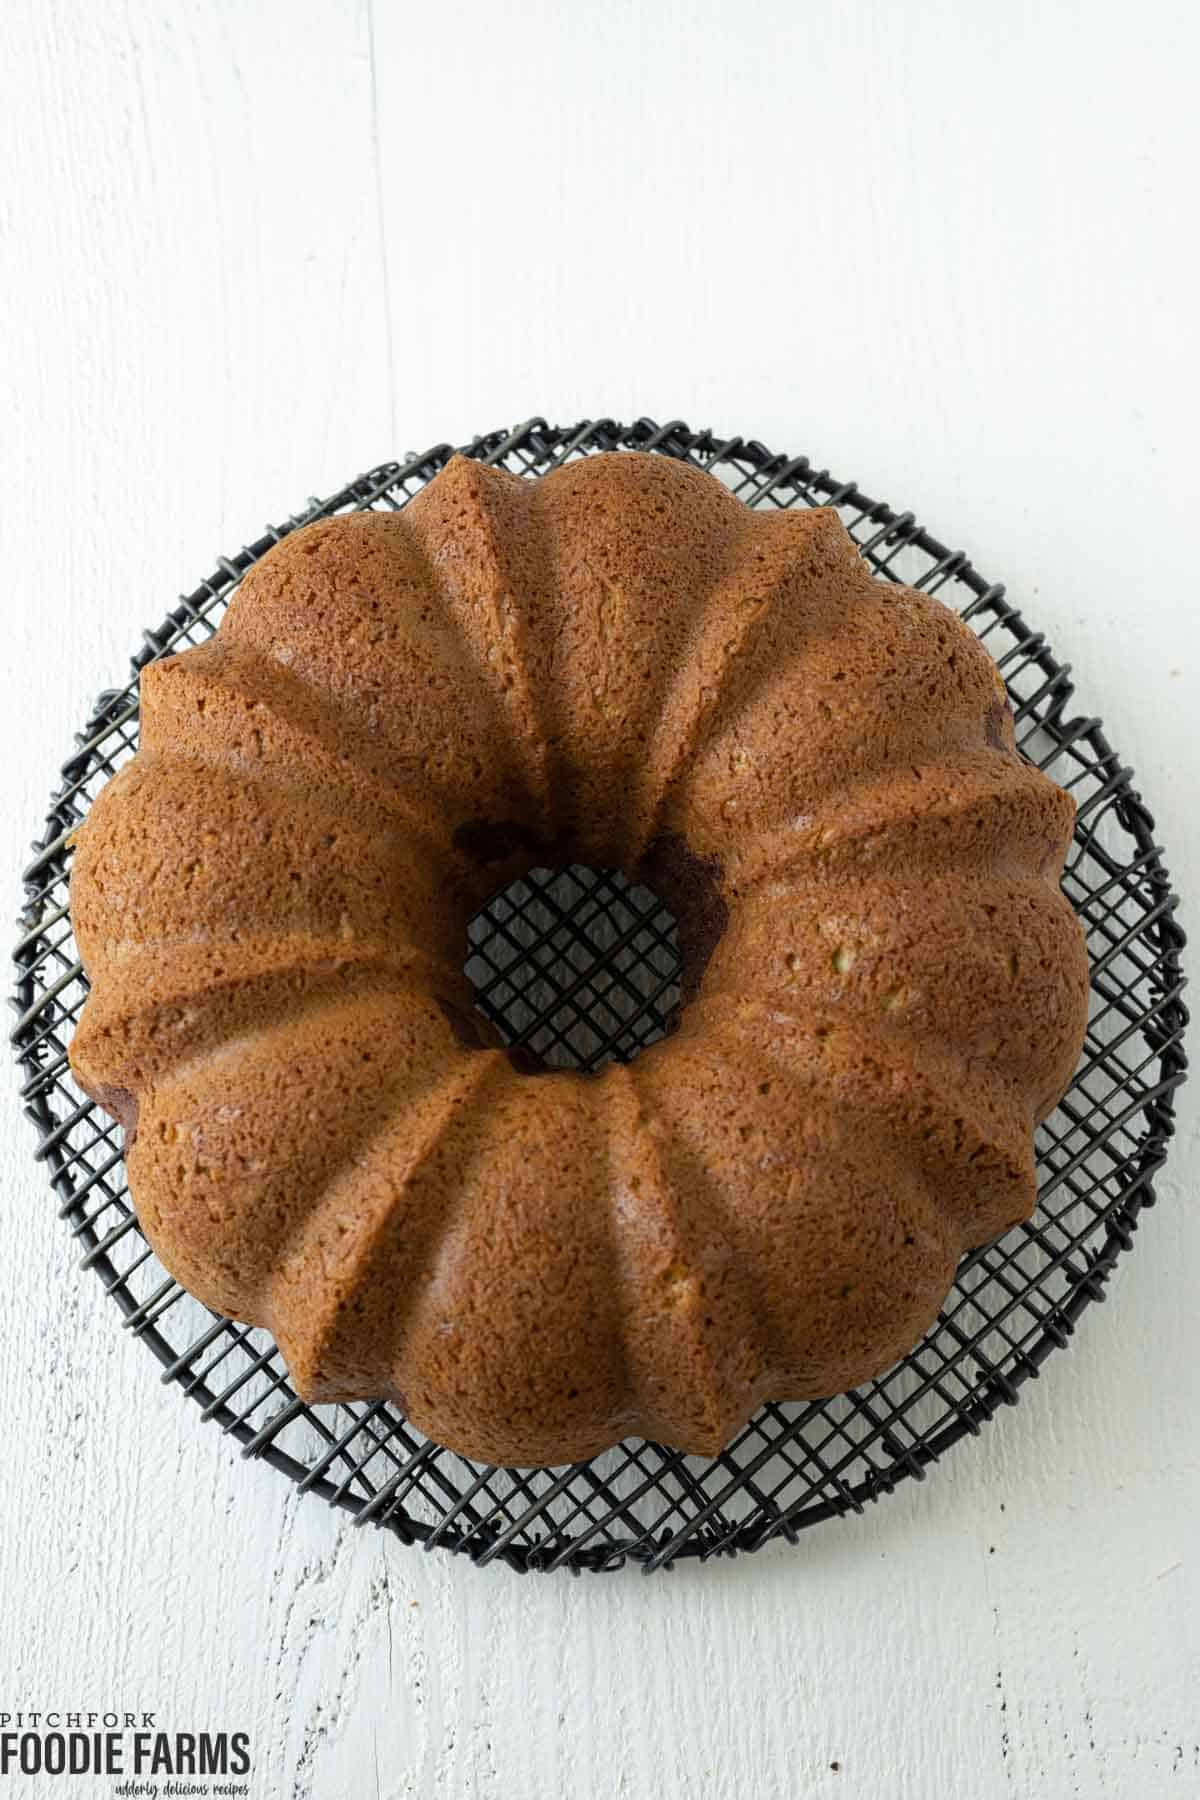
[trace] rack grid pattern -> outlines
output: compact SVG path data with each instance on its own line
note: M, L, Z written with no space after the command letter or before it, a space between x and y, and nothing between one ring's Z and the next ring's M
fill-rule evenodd
M72 835L99 789L138 747L138 672L149 661L208 639L244 572L288 532L312 519L358 508L399 509L449 461L449 444L377 468L227 559L143 638L128 687L102 693L63 771L29 869L16 960L14 1043L40 1160L83 1257L172 1381L243 1447L328 1501L411 1542L529 1570L664 1569L678 1559L746 1552L877 1500L983 1426L1069 1340L1082 1310L1101 1297L1119 1255L1129 1250L1173 1131L1173 1093L1185 1075L1182 934L1152 819L1096 718L1077 712L1069 673L1003 594L917 523L799 458L674 422L591 420L563 429L538 419L475 439L464 453L532 478L593 452L637 448L707 468L753 508L835 505L879 580L914 584L955 606L988 646L1009 686L1022 753L1074 794L1079 812L1063 886L1088 932L1092 1006L1085 1051L1069 1093L1038 1134L1039 1204L1033 1219L965 1259L939 1318L912 1354L876 1381L825 1402L766 1405L721 1455L706 1461L636 1440L572 1468L518 1471L474 1464L426 1440L389 1404L307 1407L295 1394L270 1336L207 1312L169 1277L141 1236L125 1182L119 1129L73 1085L65 1051L87 991L66 910ZM554 1065L593 1068L611 1056L626 1059L661 1033L679 996L673 919L649 894L610 872L539 870L489 902L470 927L467 966L482 1008L509 1040Z

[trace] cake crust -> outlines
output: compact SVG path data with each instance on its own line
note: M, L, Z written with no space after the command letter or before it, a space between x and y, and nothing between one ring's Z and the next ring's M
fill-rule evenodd
M1003 681L973 632L933 597L875 581L832 509L753 514L708 475L666 457L617 452L579 460L534 483L457 456L400 514L340 516L296 530L245 576L213 640L142 671L140 752L99 795L77 839L71 917L92 988L69 1052L77 1081L125 1125L128 1179L143 1230L166 1267L206 1305L272 1331L306 1400L393 1399L430 1437L476 1459L519 1465L568 1463L635 1433L699 1454L717 1451L763 1400L827 1396L878 1373L910 1348L936 1316L962 1253L1030 1214L1036 1197L1032 1132L1068 1086L1086 1025L1088 968L1081 930L1058 886L1074 819L1071 799L1018 755ZM675 1030L635 1061L591 1076L538 1070L494 1040L463 974L466 923L487 897L534 865L617 867L651 886L679 920L682 997Z

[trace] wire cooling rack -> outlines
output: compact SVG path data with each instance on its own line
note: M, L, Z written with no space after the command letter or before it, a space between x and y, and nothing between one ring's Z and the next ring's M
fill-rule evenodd
M980 1428L1068 1339L1132 1239L1173 1131L1173 1092L1184 1077L1181 930L1152 819L1096 718L1079 713L1067 670L1003 595L915 522L799 458L674 423L587 421L563 430L536 419L465 445L466 454L532 477L594 451L638 448L708 468L753 508L835 505L879 579L912 583L956 606L988 645L1009 686L1022 752L1074 794L1079 813L1063 886L1086 928L1091 961L1091 1015L1083 1058L1069 1093L1038 1135L1040 1198L1035 1218L965 1260L937 1321L905 1362L863 1388L822 1403L766 1405L721 1455L706 1461L633 1440L586 1464L530 1473L476 1465L429 1442L388 1404L306 1407L296 1396L270 1336L208 1313L174 1284L140 1235L124 1179L119 1129L73 1085L65 1051L86 992L66 910L71 835L103 783L137 748L137 671L152 659L207 639L244 572L288 531L311 519L358 508L398 509L446 464L451 445L379 467L226 560L143 641L129 686L102 694L67 763L25 880L13 1037L41 1161L89 1266L174 1383L244 1447L324 1499L402 1538L525 1569L610 1570L632 1560L649 1572L683 1559L754 1550L828 1518L862 1510ZM674 922L647 892L608 874L539 870L489 903L470 928L468 965L483 1007L508 1037L548 1061L592 1067L610 1055L626 1057L660 1034L677 996Z

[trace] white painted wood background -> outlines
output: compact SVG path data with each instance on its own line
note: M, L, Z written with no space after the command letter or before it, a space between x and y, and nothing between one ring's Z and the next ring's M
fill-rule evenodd
M609 0L606 5L360 0L6 0L0 11L0 228L3 244L0 606L5 657L0 796L11 883L72 732L98 688L119 681L142 626L263 523L386 456L538 413L680 416L816 457L920 515L1026 601L1139 771L1185 895L1200 887L1195 811L1200 667L1195 540L1197 12L1191 4L851 0L819 8L776 0ZM1039 1385L922 1486L762 1557L655 1578L519 1578L361 1533L238 1454L173 1391L73 1259L14 1104L0 1131L5 1232L0 1284L0 1707L151 1707L173 1728L247 1728L254 1736L254 1796L783 1797L852 1800L1200 1796L1200 1349L1197 1107L1185 1093L1180 1141L1134 1255ZM44 1791L108 1793L112 1784L58 1781Z

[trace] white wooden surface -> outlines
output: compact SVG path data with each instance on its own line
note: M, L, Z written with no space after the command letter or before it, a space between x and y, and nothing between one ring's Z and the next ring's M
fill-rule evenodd
M1200 667L1195 549L1197 13L1190 4L858 0L819 9L777 0L395 5L386 0L10 0L0 10L1 604L6 658L0 801L11 879L82 711L176 594L265 522L388 455L529 415L673 414L814 455L926 518L1035 610L1143 780L1185 895L1200 886L1194 819ZM0 1707L144 1706L171 1727L251 1730L255 1796L834 1796L857 1800L1200 1795L1200 1350L1197 1108L1185 1094L1179 1144L1135 1255L1035 1390L922 1486L762 1557L657 1578L519 1579L359 1533L235 1451L171 1390L73 1259L14 1104L0 1132L6 1235L0 1270ZM58 1781L45 1792L110 1792L110 1784Z

